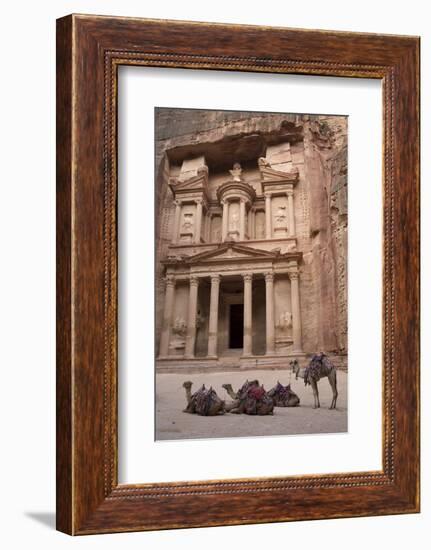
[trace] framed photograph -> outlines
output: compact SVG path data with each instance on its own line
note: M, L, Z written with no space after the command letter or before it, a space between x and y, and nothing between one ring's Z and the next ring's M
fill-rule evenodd
M419 512L419 39L415 37L108 17L72 15L57 20L57 529L71 535Z

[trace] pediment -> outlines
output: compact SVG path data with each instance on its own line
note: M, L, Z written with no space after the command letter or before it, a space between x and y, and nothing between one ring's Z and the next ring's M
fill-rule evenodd
M230 243L224 243L215 250L203 252L187 258L187 263L212 263L220 261L226 261L233 260L231 261L249 260L251 259L256 260L260 259L264 260L273 259L278 255L278 252L269 252L267 251Z
M286 172L274 169L270 167L264 167L260 168L262 182L269 182L274 183L278 182L283 183L297 183L299 175L298 170L290 172Z
M172 178L170 181L170 186L174 194L190 191L202 190L202 191L206 190L207 184L207 173L202 173L187 179L183 181L177 178Z

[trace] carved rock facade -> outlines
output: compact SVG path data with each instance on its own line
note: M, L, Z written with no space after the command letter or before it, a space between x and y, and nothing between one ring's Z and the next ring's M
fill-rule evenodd
M156 282L156 343L158 352L157 367L161 369L195 365L206 366L256 366L285 364L289 356L301 356L321 350L338 355L345 365L347 354L347 121L345 117L202 111L175 109L156 109L156 116Z

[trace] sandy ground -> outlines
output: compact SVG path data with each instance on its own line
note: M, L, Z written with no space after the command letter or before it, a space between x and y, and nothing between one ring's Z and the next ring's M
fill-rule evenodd
M222 383L231 383L235 391L247 379L258 379L268 391L278 380L285 385L289 382L290 372L277 370L258 370L252 371L193 374L157 374L156 379L156 439L161 440L186 439L245 436L347 432L347 373L338 370L337 377L338 393L337 410L328 410L332 397L332 391L326 378L319 382L320 409L313 409L313 396L310 386L305 387L302 379L295 380L292 375L291 388L300 397L301 405L295 408L275 408L273 416L257 416L227 414L215 417L205 417L182 412L186 405L185 392L182 385L185 380L193 381L192 392L197 390L203 383L208 387L212 385L222 399L231 401L222 387Z

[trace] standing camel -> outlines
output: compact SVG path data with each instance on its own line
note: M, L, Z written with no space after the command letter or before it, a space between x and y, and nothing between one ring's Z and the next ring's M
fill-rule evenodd
M326 355L324 353L320 353L313 356L309 364L306 368L301 368L297 360L291 361L290 363L292 370L296 375L296 379L303 378L305 385L310 384L313 390L314 402L314 408L320 408L320 404L318 388L318 381L322 378L327 377L332 390L333 396L329 409L335 409L338 395L337 386L337 381L336 368Z

